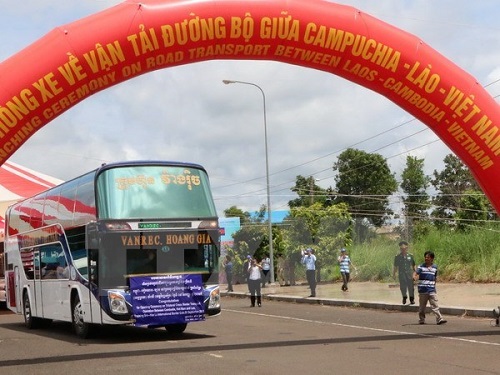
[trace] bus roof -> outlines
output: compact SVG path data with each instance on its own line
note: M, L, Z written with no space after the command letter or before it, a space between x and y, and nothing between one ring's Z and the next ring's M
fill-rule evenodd
M141 165L156 166L160 165L161 166L183 166L198 169L206 171L204 167L198 164L189 162L170 161L154 160L137 160L133 161L123 161L108 163L103 163L100 167L95 170L99 174L102 170L125 166L137 166Z

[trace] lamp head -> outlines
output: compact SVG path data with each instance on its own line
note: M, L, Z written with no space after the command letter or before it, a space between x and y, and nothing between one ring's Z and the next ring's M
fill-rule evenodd
M231 84L236 82L235 81L229 80L223 80L222 82L227 85L227 84Z

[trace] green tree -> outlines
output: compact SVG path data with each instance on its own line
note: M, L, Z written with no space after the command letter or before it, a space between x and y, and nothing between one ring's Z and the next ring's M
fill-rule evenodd
M402 173L402 180L400 186L405 195L403 198L404 211L405 217L405 226L408 231L408 239L412 240L414 227L419 225L420 222L425 221L428 217L427 211L430 207L431 202L427 190L430 185L430 177L425 175L423 168L424 168L424 159L418 159L417 157L407 156L406 162L406 166Z
M462 195L468 190L478 191L480 188L467 167L461 161L458 157L452 154L447 154L444 159L444 169L441 171L434 170L431 184L439 191L433 200L434 207L432 214L436 219L434 224L439 227L444 225L455 226L455 217L462 207Z
M240 224L243 225L249 223L251 220L251 216L249 212L244 211L236 206L232 206L224 210L224 213L225 217L239 217L240 219Z
M240 217L241 228L233 234L233 247L227 250L234 258L235 275L242 276L241 267L247 255L253 256L261 260L265 254L270 254L269 237L269 227L266 219L267 213L266 205L261 205L258 212L257 210L252 217L251 214L233 206L223 211L226 217ZM284 252L285 244L281 228L275 225L271 227L273 240L273 261L276 266L277 254Z
M268 246L267 226L263 224L248 224L241 227L233 236L235 253L239 256L243 258L247 255L256 256L263 252Z
M349 148L339 155L338 160L333 166L333 170L337 172L335 179L336 185L336 194L335 203L344 202L348 204L351 215L356 218L357 226L362 226L364 220L378 227L384 223L388 215L393 214L389 207L389 196L397 190L397 182L386 161L380 154L371 154L360 150Z
M292 252L296 252L302 250L307 247L313 247L322 263L323 264L333 264L339 248L343 246L349 246L352 242L350 229L352 220L348 210L348 206L343 203L326 207L318 202L310 206L306 207L295 207L291 209L290 217L288 221L289 225L287 230L288 242Z
M488 218L488 201L486 197L482 192L475 190L467 190L462 197L460 203L461 209L457 212L456 217L458 219L457 224L457 229L465 231L474 227L483 226Z
M315 180L312 176L306 178L300 175L296 176L296 181L295 185L291 190L296 193L299 197L288 202L289 208L302 206L306 207L318 202L324 205L327 198L326 194L326 190L321 188L320 186L316 185Z

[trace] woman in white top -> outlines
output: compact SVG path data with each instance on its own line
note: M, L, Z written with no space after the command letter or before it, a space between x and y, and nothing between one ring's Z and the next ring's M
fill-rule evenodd
M262 260L261 263L263 276L262 274L262 287L264 288L266 284L267 283L265 282L270 283L270 274L271 262L268 254L266 254Z
M251 307L255 307L256 300L259 307L261 306L261 273L262 267L255 258L252 258L248 268L248 284L250 295L251 303Z

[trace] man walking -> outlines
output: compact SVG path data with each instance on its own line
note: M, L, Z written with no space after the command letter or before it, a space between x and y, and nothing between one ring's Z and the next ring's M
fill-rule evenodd
M436 289L436 285L438 269L434 262L435 254L431 251L426 251L424 254L424 263L418 266L418 267L414 273L414 279L418 281L419 305L419 324L425 324L425 312L428 301L432 311L435 315L437 324L440 325L448 322L442 316L439 309Z
M415 271L415 262L414 258L412 254L408 253L408 244L406 241L402 241L399 243L400 253L394 257L393 272L393 277L396 278L396 271L398 274L400 288L402 296L402 304L405 305L409 296L411 305L415 304L414 295L414 291L413 274Z

